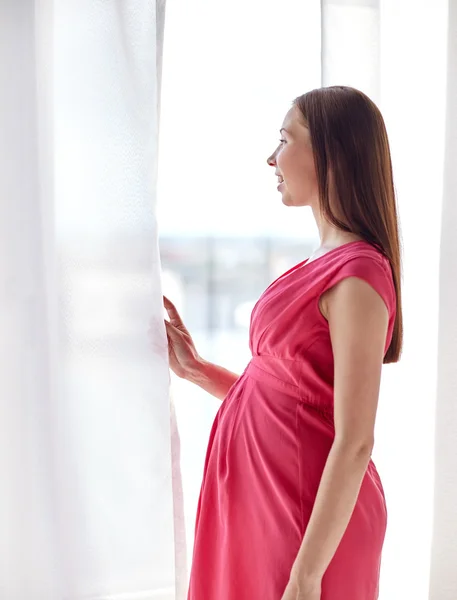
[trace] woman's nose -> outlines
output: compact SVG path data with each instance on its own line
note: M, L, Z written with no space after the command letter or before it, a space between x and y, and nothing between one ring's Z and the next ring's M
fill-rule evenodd
M267 160L267 164L270 166L275 166L275 153L274 153L268 157Z

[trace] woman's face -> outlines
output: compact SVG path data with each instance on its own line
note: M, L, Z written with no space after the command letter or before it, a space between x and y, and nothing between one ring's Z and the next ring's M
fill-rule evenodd
M318 190L317 179L309 130L300 117L301 113L294 104L285 116L281 129L281 142L272 155L267 159L267 163L275 168L275 174L280 177L278 181L283 180L279 187L284 205L318 207Z

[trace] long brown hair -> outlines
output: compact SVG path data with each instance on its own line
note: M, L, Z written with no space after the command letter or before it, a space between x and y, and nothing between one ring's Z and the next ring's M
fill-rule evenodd
M384 120L375 103L359 90L343 85L315 89L295 99L293 103L297 106L310 133L318 182L321 215L331 223L342 230L356 234L375 247L390 261L396 293L397 308L392 340L383 362L388 363L397 362L400 358L403 341L403 325L401 299L401 248L390 149ZM329 196L330 181L332 185L332 207Z

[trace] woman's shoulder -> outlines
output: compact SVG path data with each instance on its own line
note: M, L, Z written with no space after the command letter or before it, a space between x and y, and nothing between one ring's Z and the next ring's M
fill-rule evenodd
M375 270L383 269L387 275L392 274L389 260L380 249L368 242L362 240L345 244L331 250L317 259L307 264L312 268L313 263L316 271L320 271L320 275L330 276L335 272L339 270L345 265L349 263L353 263L363 265L367 268L371 268Z
M376 271L383 270L387 278L393 280L393 274L391 264L389 258L376 246L368 242L364 241L349 248L349 246L347 253L343 253L342 260L342 265L351 262L358 264L365 265L366 268Z
M356 277L362 279L372 286L384 299L391 313L395 311L396 304L394 279L390 262L380 249L365 241L347 245L339 252L335 253L326 264L322 274L322 281L323 287L321 293L337 284L342 280L349 277Z

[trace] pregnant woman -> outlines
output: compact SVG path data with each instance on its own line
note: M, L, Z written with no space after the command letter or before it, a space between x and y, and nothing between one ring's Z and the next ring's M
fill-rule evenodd
M313 90L297 98L283 120L280 143L268 160L277 175L283 204L290 207L311 206L322 243L312 255L276 279L261 295L251 314L249 341L252 358L240 376L202 359L172 302L164 297L170 366L174 372L222 400L210 434L197 513L194 548L188 600L377 600L379 592L379 570L387 520L385 497L380 478L371 458L382 365L399 360L402 342L399 233L389 145L383 118L375 104L364 94L352 88L337 86Z

